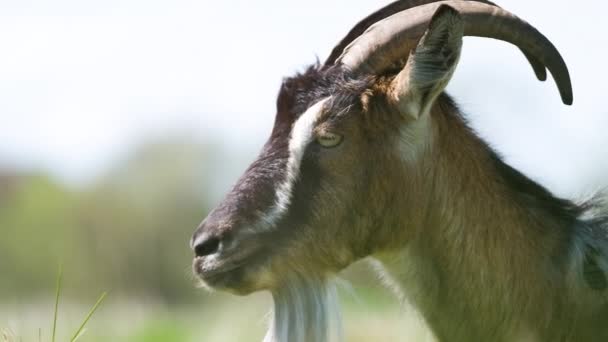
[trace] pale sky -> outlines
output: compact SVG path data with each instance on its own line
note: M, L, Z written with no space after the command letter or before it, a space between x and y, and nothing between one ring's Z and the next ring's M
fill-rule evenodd
M332 47L359 19L388 2L379 0L233 1L54 0L0 0L0 165L47 169L68 183L91 180L145 137L184 134L213 139L226 145L228 150L252 160L268 135L273 123L275 98L281 79L319 58L324 59ZM605 89L608 23L604 18L608 5L596 0L569 1L559 0L511 0L498 3L530 22L551 39L562 53L570 69L574 87L575 101L572 107L562 105L553 81L539 83L517 49L505 43L473 38L466 38L460 66L448 90L470 116L473 126L517 168L560 194L578 194L608 183L608 109L601 105Z

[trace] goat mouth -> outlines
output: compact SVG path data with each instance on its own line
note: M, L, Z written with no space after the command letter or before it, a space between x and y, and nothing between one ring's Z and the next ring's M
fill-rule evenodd
M202 282L203 286L208 288L230 292L237 294L247 294L253 291L251 283L254 282L250 279L253 275L254 271L260 263L260 258L256 253L252 253L238 258L230 258L225 260L202 257L196 257L193 262L193 270L195 274Z
M195 274L202 282L205 287L222 290L234 287L239 283L239 277L241 279L246 262L240 261L242 262L223 263L210 263L204 258L196 257L193 262L193 270Z
M223 267L210 268L202 266L202 261L199 257L194 260L194 272L205 285L212 288L221 289L230 287L239 281L237 280L243 272L245 265L244 263L233 265L227 265Z

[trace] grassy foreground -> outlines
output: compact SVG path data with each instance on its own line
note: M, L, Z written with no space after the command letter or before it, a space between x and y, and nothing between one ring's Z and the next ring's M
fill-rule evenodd
M238 297L216 293L201 298L201 303L177 307L158 304L150 299L110 298L99 308L78 341L105 342L109 341L122 342L234 342L261 341L266 328L267 316L272 301L268 294L257 294L246 297ZM432 341L415 316L395 303L391 297L374 290L354 289L355 295L341 290L341 302L343 310L345 337L348 342L387 341ZM51 341L52 315L53 300L35 300L29 303L10 303L0 308L0 328L4 328L7 342L37 342L41 332L41 341ZM80 304L64 299L59 311L56 341L70 341L75 328L82 322L83 312L90 310L90 303ZM0 341L5 342L4 338L0 333Z

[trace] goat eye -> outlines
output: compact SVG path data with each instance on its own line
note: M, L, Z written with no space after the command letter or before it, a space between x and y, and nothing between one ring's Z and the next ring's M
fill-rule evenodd
M339 145L342 141L343 137L341 135L327 132L319 134L316 138L316 141L322 146L328 148L335 147Z

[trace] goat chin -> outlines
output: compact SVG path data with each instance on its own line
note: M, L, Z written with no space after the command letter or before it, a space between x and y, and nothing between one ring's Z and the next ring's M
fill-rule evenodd
M305 342L314 341L318 342L337 341L342 341L341 320L336 289L334 281L329 279L298 276L289 278L281 287L271 291L274 303L271 321L264 342Z

